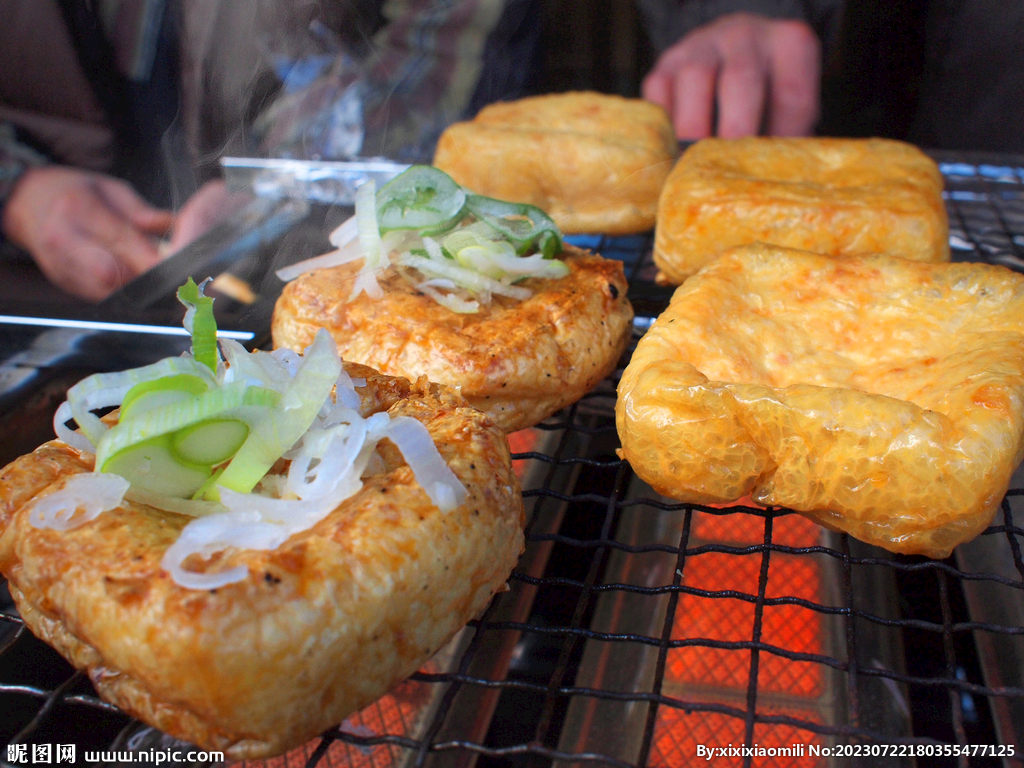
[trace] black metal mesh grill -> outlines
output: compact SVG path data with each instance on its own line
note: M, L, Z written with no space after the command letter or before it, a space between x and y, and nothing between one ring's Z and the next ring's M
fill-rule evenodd
M718 508L673 503L652 494L617 457L613 407L619 369L586 398L534 430L535 448L514 455L526 464L524 494L531 509L526 554L510 580L510 587L456 642L449 657L411 679L434 699L417 721L353 727L350 720L287 764L328 765L680 765L698 761L693 743L774 746L816 742L821 747L901 745L922 765L1021 765L1020 752L1002 762L987 754L933 759L936 749L1013 743L1024 727L1024 563L1021 556L1023 487L1019 475L990 528L947 561L889 555L847 537L793 526L802 520L782 509ZM0 709L13 718L7 733L19 742L92 742L138 727L95 697L80 675L22 631L18 618L9 610L0 623ZM1015 159L940 155L947 186L954 257L1024 268L1024 165ZM647 236L583 243L626 263L638 316L637 338L670 295L653 284ZM746 755L718 765L807 765L765 755ZM867 765L911 765L905 754L851 761ZM697 658L711 659L709 680L697 680ZM739 618L735 628L716 618L726 606ZM737 537L721 532L742 518L747 532ZM809 626L806 643L780 631ZM794 669L808 673L813 682L801 684ZM834 757L815 764L849 764ZM815 575L801 583L800 569Z

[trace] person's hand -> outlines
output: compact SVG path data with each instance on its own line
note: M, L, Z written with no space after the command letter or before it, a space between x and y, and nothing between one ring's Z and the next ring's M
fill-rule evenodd
M171 254L183 247L235 212L252 199L249 193L229 192L224 181L218 179L207 182L194 193L181 208L177 214L168 248Z
M150 206L125 182L96 173L62 166L29 169L19 179L7 201L0 224L7 238L30 253L49 280L71 294L96 301L156 264L161 258L153 237L165 234L173 222L173 213Z
M725 138L756 135L763 129L770 135L793 136L809 134L817 120L820 100L820 42L812 29L802 21L772 19L744 13L726 15L692 31L660 56L655 66L643 81L642 90L644 98L665 107L671 116L677 137L690 140L708 137L714 133ZM717 107L717 126L711 125Z

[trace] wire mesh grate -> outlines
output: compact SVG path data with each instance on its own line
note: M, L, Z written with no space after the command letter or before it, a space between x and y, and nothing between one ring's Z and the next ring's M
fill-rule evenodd
M898 745L904 752L865 760L869 765L1024 765L1019 755L980 754L977 745L1013 746L1024 721L1024 563L1022 557L1024 478L1017 477L991 527L945 562L892 555L826 531L783 509L679 504L653 494L618 457L613 407L620 369L581 401L514 442L530 513L526 553L504 593L441 655L385 699L302 749L256 766L679 766L696 760L699 746L758 745L778 753L734 755L716 765L846 765L827 749ZM98 699L82 676L25 632L11 606L0 617L0 709L9 714L4 737L20 742L121 743L150 748L157 737ZM1024 164L1012 158L941 155L955 258L999 263L1024 272ZM654 285L649 237L580 239L577 243L625 262L637 313L636 339L666 302L670 291ZM975 753L930 759L955 747Z

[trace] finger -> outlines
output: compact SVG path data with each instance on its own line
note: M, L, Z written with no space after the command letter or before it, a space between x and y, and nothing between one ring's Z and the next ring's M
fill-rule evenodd
M718 135L727 138L757 135L760 131L769 82L767 62L757 55L756 50L747 49L735 52L727 58L719 76L718 87Z
M672 111L672 84L673 80L670 74L656 69L649 73L642 82L641 92L644 99L661 106L671 115Z
M68 293L92 301L99 301L128 279L111 253L72 228L56 228L48 233L43 247L32 254L38 265L48 280Z
M82 237L107 250L113 257L128 279L143 273L160 261L160 256L154 242L130 220L121 216L119 212L108 207L103 200L98 200L91 208L91 215L80 219L78 227Z
M820 101L820 75L821 57L820 42L811 28L801 22L792 22L776 26L771 40L769 53L772 64L768 129L772 135L791 136L809 135L819 117Z
M77 257L73 262L70 258L64 261L64 265L78 267L73 274L68 274L64 280L53 281L68 292L91 301L100 301L129 280L131 276L107 249L94 244L85 244L77 249Z
M220 180L206 184L194 193L177 212L170 240L170 250L175 251L206 231L216 216L226 192L226 186Z
M709 137L712 133L712 119L715 101L715 86L718 69L717 64L703 61L691 61L684 64L676 71L673 86L673 121L677 137L686 140L694 140Z
M150 234L165 234L173 224L174 214L170 211L153 207L146 201L129 185L117 179L106 177L100 177L96 181L98 191L110 207L141 230Z
M171 252L175 251L196 239L239 208L248 199L247 195L229 192L224 181L219 179L207 182L194 194L189 199L177 214L169 246Z

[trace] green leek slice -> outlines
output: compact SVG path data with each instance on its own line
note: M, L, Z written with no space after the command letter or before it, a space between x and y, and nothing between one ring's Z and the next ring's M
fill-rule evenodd
M186 284L178 288L177 297L187 308L184 324L192 336L192 350L193 358L216 373L219 359L217 347L216 333L217 329L213 311L213 298L205 296L203 292L206 282L198 287L190 276Z
M427 235L450 228L461 218L467 194L448 174L432 166L414 165L381 187L376 196L376 212L381 234L394 230L411 229Z
M171 435L171 445L174 455L184 463L212 466L219 465L232 457L244 443L251 429L247 424L237 419L210 419L176 431Z
M234 382L210 390L198 396L193 396L186 400L155 408L136 417L119 423L104 434L97 447L96 465L103 468L107 459L130 446L158 436L165 435L199 422L223 415L228 411L244 405L247 386L244 382Z
M563 245L559 229L552 219L541 209L528 204L507 202L479 195L469 194L466 200L466 209L480 221L492 228L513 244L517 254L521 256L533 250L543 253L545 258L549 259L561 252Z
M202 504L216 504L215 502L203 501L205 494L213 488L218 482L227 467L222 466L215 471L196 491L191 498L190 501L198 502Z
M184 373L208 380L211 385L215 384L214 376L207 367L199 364L189 357L164 358L149 366L113 373L95 374L84 379L68 390L68 403L71 414L83 432L93 444L92 452L109 429L91 410L120 404L129 390L137 384L166 376Z
M121 403L119 419L123 421L155 408L184 400L192 396L201 394L209 389L209 382L205 381L197 376L186 374L178 374L138 383L126 393Z
M109 457L100 467L103 472L116 474L128 480L130 484L161 495L188 499L206 482L212 472L210 467L181 461L173 451L170 435L162 435L152 439L132 444Z
M294 377L288 384L278 405L268 410L265 417L251 424L249 436L228 465L218 484L206 492L205 497L211 500L220 500L217 488L221 486L240 493L249 493L282 455L292 447L311 425L330 393L342 370L341 363L329 333L321 329L307 350Z

